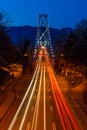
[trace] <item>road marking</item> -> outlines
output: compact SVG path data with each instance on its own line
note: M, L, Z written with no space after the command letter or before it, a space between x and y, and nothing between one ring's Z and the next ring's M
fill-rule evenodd
M52 122L52 126L53 130L56 130L56 126L55 122Z
M26 130L30 130L30 122L28 122L26 129Z
M51 90L49 87L48 89L49 93Z
M51 101L52 98L49 94L49 98Z
M37 72L36 79L34 83L34 84L31 94L29 98L29 100L26 107L22 120L20 124L19 130L22 130L23 125L27 114L28 108L29 110L30 103L33 97L35 90L38 77L39 76L40 68L39 68ZM11 128L10 130L12 130Z
M34 107L33 105L31 108L31 111L33 111Z
M38 88L36 88L36 93L38 90Z
M40 97L41 93L41 89L42 75L42 71L41 69L41 73L40 76L41 74L39 85L39 90L38 90L36 102L34 112L32 124L31 129L32 130L34 129L35 130L37 129L37 123L39 110Z
M44 100L44 130L46 130L46 90L45 77L45 63L44 65L44 74L43 78L44 84L44 98L43 96Z
M50 111L52 112L53 111L53 107L51 105L50 107Z
M34 97L34 100L36 100L36 94Z
M19 113L21 109L26 98L32 86L33 82L35 78L35 76L37 76L38 71L40 68L38 64L37 66L34 73L33 77L27 90L21 103L20 106L19 106L17 111L13 119L12 120L12 121L8 129L8 130L12 130L13 127L17 119Z

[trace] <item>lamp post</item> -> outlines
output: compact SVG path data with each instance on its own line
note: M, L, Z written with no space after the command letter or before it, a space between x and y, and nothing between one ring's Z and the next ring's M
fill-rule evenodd
M72 82L72 75L71 64L71 57L70 59L70 82Z
M64 60L64 54L62 52L60 55L60 69L62 74L66 73L63 71L65 71Z
M74 80L72 71L73 67L71 61L71 57L70 60L70 84L73 85L74 85Z

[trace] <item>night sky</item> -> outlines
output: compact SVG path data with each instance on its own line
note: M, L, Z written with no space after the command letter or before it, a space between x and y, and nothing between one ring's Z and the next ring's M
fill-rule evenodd
M21 26L25 25L36 26L38 25L38 15L41 14L48 14L49 22L49 26L55 28L59 29L65 27L69 27L74 28L77 23L81 21L81 19L87 19L87 0L0 0L0 10L2 9L8 14L10 18L13 22L12 25Z

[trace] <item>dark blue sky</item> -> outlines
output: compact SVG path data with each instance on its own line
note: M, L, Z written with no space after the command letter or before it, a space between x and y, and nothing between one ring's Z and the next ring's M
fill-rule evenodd
M13 25L17 25L16 26L20 25L20 26L24 25L37 26L38 24L38 15L41 14L48 14L49 22L49 26L55 28L59 29L65 27L70 27L74 28L77 22L78 23L82 19L86 18L87 20L87 0L1 0L0 3L0 9L4 9L5 12L7 12L10 18L13 22L12 26Z

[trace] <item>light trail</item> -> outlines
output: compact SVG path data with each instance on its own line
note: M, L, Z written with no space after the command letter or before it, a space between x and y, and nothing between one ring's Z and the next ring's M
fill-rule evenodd
M8 130L12 130L13 127L17 119L19 113L22 107L27 96L30 90L34 80L37 73L37 71L39 67L39 65L37 65L37 66L34 73L33 77L30 84L28 88L22 101L13 119L8 129Z
M53 130L56 130L56 125L53 121L52 126Z
M42 76L42 68L41 70L40 79L39 86L39 90L38 91L36 103L34 113L32 124L31 130L37 130L37 126L38 114L39 109L40 95L41 90Z
M53 70L52 66L48 57L49 56L45 56L47 65L48 65L48 71L52 87L52 90L56 104L58 112L58 114L59 114L63 129L66 130L72 130L72 129L76 130L80 130L81 129L79 123L78 125L78 121L76 119L74 114L70 108L65 98L64 97L64 96L59 87L56 80ZM46 49L45 52L47 52Z
M62 102L63 106L66 111L66 113L67 113L69 118L72 123L75 130L79 130L80 128L78 123L73 115L74 113L73 114L68 104L61 91L62 90L60 90L55 77L53 73L53 72L52 70L52 74L54 78L56 85L57 89L59 93L60 98ZM57 94L57 96L58 96L58 95ZM66 123L66 125L67 125L67 124Z
M28 122L26 129L26 130L30 130L30 122Z
M76 121L74 117L73 119L73 114L72 113L68 113L68 111L70 111L71 112L69 107L66 109L68 110L67 112L65 108L68 106L65 106L64 101L63 103L63 99L59 98L61 97L57 87L57 83L56 85L55 82L54 77L55 77L53 73L52 72L51 67L50 70L50 76L52 87L53 92L56 104L58 109L58 113L59 113L63 128L63 129L67 130L65 129L69 130L67 129L72 130L73 127L75 130L79 130L77 126L78 123ZM74 125L73 123L74 121Z
M49 69L49 74L52 86L52 88L55 100L58 110L58 114L59 113L63 128L63 129L67 130L65 129L69 130L67 129L72 130L73 127L75 130L79 130L80 128L77 121L76 120L73 115L72 111L71 111L69 106L68 105L68 104L65 99L61 91L60 90L55 77L53 71L51 67Z
M29 110L30 103L32 99L35 89L38 77L40 71L40 67L37 72L37 73L34 85L30 96L29 99L28 103L23 116L19 129L20 130L22 130L23 125L27 114L28 108Z
M40 96L41 90L42 76L42 72L43 74L43 80L44 92L43 96L44 102L43 101L44 105L43 103L44 107L44 121L43 119L44 123L44 130L46 130L46 95L45 90L46 92L45 87L46 87L45 84L45 63L44 66L43 65L41 72L43 69L43 73L42 71L41 74L40 78L41 76L40 81L39 88L38 92L37 99L34 112L33 120L31 130L34 130L32 129L37 130L37 126L38 114L39 108ZM41 62L41 58L40 56L40 60ZM41 51L41 53L42 53L42 52Z
M44 101L44 130L46 130L46 91L45 78L45 63L44 65L44 75L43 79L44 83L44 99L43 97Z
M52 66L50 61L48 55L45 55L46 54L47 54L46 48L42 48L44 49L44 53L46 62L46 63L42 64L42 57L43 53L42 49L40 52L40 56L38 58L38 62L39 64L37 65L32 79L30 85L29 85L24 97L14 117L8 129L8 130L12 130L12 128L16 127L13 125L17 124L15 123L18 117L18 115L21 110L23 105L26 100L27 97L28 99L28 101L26 106L24 112L20 121L19 128L18 130L22 130L25 123L26 118L28 111L28 110L33 111L34 111L31 124L30 125L30 120L28 123L26 127L26 129L35 130L37 130L38 126L39 116L42 116L43 130L46 130L47 123L46 110L46 77L45 71L46 67L45 66L49 67L48 68L48 72L50 79L53 94L57 109L59 115L63 130L80 130L80 128L78 122L75 117L74 114L70 108L63 94L60 89L54 74ZM33 99L35 91L37 93L36 100L35 107L33 106L31 106L31 109L29 109L31 104L32 99ZM42 115L39 115L39 113L41 105L43 106L43 112ZM56 125L53 121L52 125L52 129L55 130L56 130ZM53 112L54 110L52 106L50 106L50 111ZM43 96L43 102L42 100L43 105L42 105L40 101L41 101L40 98L42 99L42 97ZM38 89L37 87L37 83L39 84ZM43 89L41 89L41 84L43 87ZM50 101L51 100L51 96L49 96ZM40 79L38 81L38 79L40 75ZM30 94L29 98L28 95L28 94ZM41 92L43 95L41 96Z
M13 127L16 121L20 111L21 111L21 110L26 98L27 97L29 92L30 92L31 88L34 83L37 73L37 72L40 68L41 56L40 58L39 56L38 61L34 74L29 86L27 90L21 103L12 121L8 129L8 130L12 130ZM40 55L42 52L43 51L40 51ZM24 120L23 118L22 121Z
M62 101L61 101L57 90L55 84L53 76L53 74L52 75L51 73L52 77L51 81L52 79L51 83L52 81L52 87L54 83L54 85L53 90L55 95L56 95L57 104L59 105L61 111L59 111L63 114L61 114L62 116L63 122L64 120L63 127L65 127L65 129L68 128L66 129L72 130L69 119L68 120L67 112L66 114L63 104L62 106Z
M41 62L42 58L42 50L40 51L39 62Z
M57 107L58 113L60 117L61 122L62 124L63 130L66 130L62 116L61 109L60 111L59 105L56 99L56 98L53 87L52 86L52 91L54 96L55 102ZM52 80L53 80L50 75L51 84L52 84ZM49 71L49 76L50 74L50 69Z
M35 124L35 129L33 130L37 130L37 122L39 110L39 105L40 101L41 89L42 77L42 68L41 71L41 77L39 87L38 95L37 104L38 102L37 107L36 117Z

